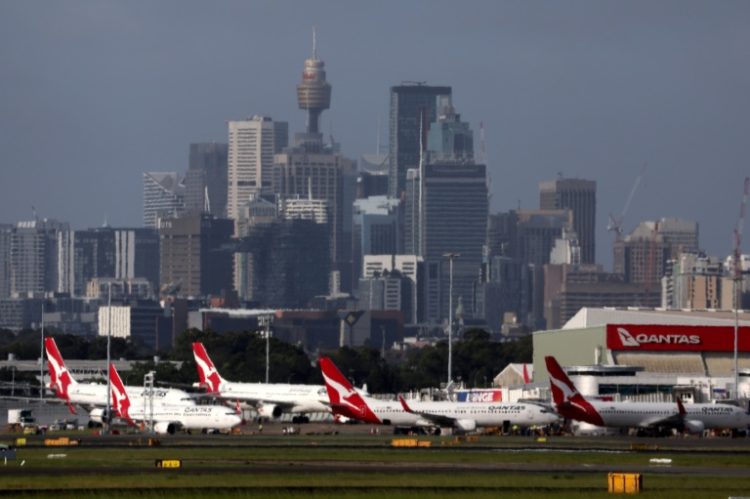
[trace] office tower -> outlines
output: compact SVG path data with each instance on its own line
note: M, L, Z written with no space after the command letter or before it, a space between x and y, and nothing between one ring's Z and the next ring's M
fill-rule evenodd
M190 145L189 160L189 166L185 176L185 208L187 213L194 214L206 213L223 218L226 214L227 194L228 190L227 181L227 170L228 145L224 143L194 143Z
M580 265L562 264L549 264L544 266L544 313L547 329L559 329L583 307L597 308L602 307L628 307L632 306L655 307L659 305L660 293L658 289L645 292L641 285L626 282L622 275L604 272L600 265L584 264Z
M11 292L11 258L10 254L11 244L11 239L13 232L13 224L0 224L0 299L9 297Z
M360 278L358 284L358 294L357 307L362 310L399 310L402 314L406 323L415 323L414 297L412 295L415 289L412 281L397 270L393 270L367 277Z
M465 161L470 162L474 161L473 133L468 123L460 121L460 115L455 112L450 100L443 99L443 108L438 110L438 116L435 122L430 124L428 133L427 146L431 161Z
M328 201L321 199L295 198L290 197L282 197L278 203L278 212L281 218L287 220L300 219L311 220L319 224L329 224L329 219L330 207Z
M374 196L383 196L387 195L388 189L388 156L377 154L365 154L360 157L359 164L359 172L357 180L357 199L362 199Z
M390 197L398 198L406 187L406 174L409 169L418 167L420 156L420 142L424 146L430 124L436 121L438 116L438 109L444 108L451 98L451 87L443 86L430 86L420 83L406 83L390 88L390 111L389 134L390 141L389 158L389 188L388 193Z
M278 208L276 204L259 196L253 195L249 201L242 206L239 219L235 222L235 237L240 239L248 237L253 227L275 222L279 220ZM253 254L249 252L235 251L234 256L234 288L240 300L252 300L252 287L254 267Z
M55 220L46 219L18 222L10 237L10 287L11 295L20 294L39 293L49 291L57 291L59 282L59 263L58 238L60 233L69 231L69 225Z
M159 218L180 216L184 211L185 207L184 196L184 186L181 182L176 172L143 172L143 218L144 226L156 229Z
M114 229L108 227L98 228L70 232L72 246L71 250L73 275L69 282L69 288L65 290L73 296L85 296L88 282L95 278L111 278L115 276L115 263L116 257L115 234Z
M578 236L581 248L581 263L595 263L596 199L596 182L591 180L558 178L557 180L540 182L540 209L545 210L571 209L573 219L573 229Z
M398 254L400 250L399 236L400 232L399 223L399 200L380 196L375 196L364 199L359 199L354 202L353 228L352 237L353 275L356 280L363 276L361 272L364 255L387 255Z
M425 266L422 258L415 255L383 254L363 255L363 265L361 277L366 280L378 275L384 275L388 273L398 272L399 276L407 278L411 283L411 302L409 306L410 313L404 313L404 322L415 324L424 321L426 294L429 285L425 271ZM434 284L435 294L439 293L439 288ZM433 280L437 282L437 269ZM359 290L361 294L361 285Z
M160 240L160 274L161 290L163 295L172 294L179 297L196 297L212 295L219 295L224 291L232 289L232 254L229 245L234 229L233 220L215 218L209 215L190 215L178 218L161 220L159 228Z
M151 284L154 290L159 290L160 256L160 238L158 230L147 228L123 228L114 230L115 248L115 270L114 277L118 279L130 280L138 278L144 278Z
M501 331L506 314L511 314L522 324L528 324L532 322L529 316L532 309L532 266L519 260L505 256L495 255L488 258L482 273L482 283L478 288L477 316L483 317L492 332L497 333Z
M240 240L237 252L251 254L252 270L248 275L249 279L247 297L260 307L289 308L305 308L313 297L326 294L330 269L328 228L326 224L319 224L311 220L293 219L249 226L247 236Z
M228 170L227 217L237 221L242 206L253 196L271 193L273 182L273 168L274 154L280 153L288 144L288 123L274 121L268 117L257 115L243 121L228 121Z
M425 164L420 204L418 189L407 192L406 207L417 205L414 216L422 222L414 224L416 234L407 232L407 238L414 240L415 253L425 259L428 274L439 268L440 294L428 294L426 305L426 320L441 320L448 316L449 268L445 253L459 253L460 257L454 260L453 271L454 307L460 302L465 317L473 317L474 287L478 280L487 233L488 203L485 165L458 163ZM409 198L417 195L417 200ZM420 182L417 176L415 183Z

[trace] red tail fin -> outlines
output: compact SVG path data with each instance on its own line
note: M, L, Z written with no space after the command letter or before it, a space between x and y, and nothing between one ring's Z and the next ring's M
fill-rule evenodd
M573 383L553 356L548 356L544 358L549 375L551 389L554 403L558 413L565 417L587 422L600 426L605 426L602 418L593 405L580 394Z
M129 414L130 402L126 389L113 363L111 363L109 367L109 372L112 396L112 409L114 414L128 421L129 424L135 425Z
M528 364L524 363L523 366L523 376L524 384L527 384L531 382L530 377L528 371Z
M572 382L554 357L548 356L544 358L549 375L550 381L550 385L555 405L561 405L569 401L575 396L580 395Z
M334 414L340 414L344 416L379 425L380 421L377 417L370 409L364 400L335 365L329 357L321 357L320 362L321 370Z
M205 348L201 342L193 342L193 351L200 382L204 386L211 392L218 393L223 380L218 373Z
M76 383L68 371L54 339L50 337L45 337L44 342L45 348L48 360L48 367L50 378L50 383L49 387L54 389L57 396L67 402L71 412L75 413L70 404L70 400L68 390L70 386Z

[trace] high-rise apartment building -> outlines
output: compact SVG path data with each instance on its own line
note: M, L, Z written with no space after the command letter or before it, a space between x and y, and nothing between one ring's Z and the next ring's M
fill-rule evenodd
M540 210L553 210L568 209L572 211L572 227L578 236L581 249L581 260L583 264L595 263L596 208L596 182L590 180L560 178L556 180L540 182L539 186L540 192Z
M156 229L159 218L180 216L184 212L185 206L184 196L185 188L176 172L143 172L143 218L144 226Z
M14 229L10 237L10 288L11 294L21 294L38 293L58 290L59 280L59 262L58 240L61 233L66 233L70 231L69 224L47 219L38 220L19 222Z
M697 223L681 220L664 218L657 221L645 221L640 224L628 235L614 244L614 272L624 275L627 282L641 284L650 290L660 288L662 278L667 272L667 263L669 259L675 258L682 252L696 252L698 247L698 227Z
M427 135L430 124L436 121L438 117L438 110L444 108L446 103L450 103L452 88L445 86L430 86L420 83L413 83L390 87L390 111L389 134L390 143L389 158L389 186L388 193L390 197L398 198L406 187L406 176L409 169L418 168L420 157L420 144L425 148L427 140Z
M275 121L268 117L256 115L246 120L228 122L228 131L229 141L228 145L227 210L227 217L237 221L242 206L250 200L251 196L271 193L273 184L273 169L274 155L281 152L288 145L288 123Z
M194 214L207 213L219 217L226 217L227 194L228 190L227 181L227 170L228 145L224 143L214 143L196 143L190 144L189 161L189 166L185 176L185 209L187 213Z
M163 294L172 294L179 297L196 297L220 294L233 288L232 261L232 253L228 245L234 231L234 224L232 220L215 218L209 215L189 215L178 218L161 220L159 228L160 238L160 279Z

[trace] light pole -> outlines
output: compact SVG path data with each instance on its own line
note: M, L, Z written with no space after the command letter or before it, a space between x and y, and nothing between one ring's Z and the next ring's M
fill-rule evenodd
M263 315L259 317L258 324L264 327L264 331L266 342L266 350L265 383L268 384L269 382L270 356L270 324L272 319L270 315Z
M734 345L733 349L734 351L733 357L734 369L734 399L739 401L739 392L738 355L739 320L738 311L739 305L740 273L735 272L733 288L734 294L734 313L735 317L734 326Z
M111 361L111 356L110 352L111 342L112 315L111 300L112 284L111 280L108 284L108 301L107 314L108 318L107 339L107 346L106 351L107 361L106 365L107 367L105 371L107 374L107 387L106 410L106 414L105 418L106 422L106 433L109 433L110 429L111 415L111 380L109 374L109 368Z
M442 254L444 257L449 259L449 305L448 328L448 371L447 386L449 386L452 380L452 340L453 318L453 308L452 304L453 286L453 260L458 257L460 257L460 253L451 252Z
M44 319L45 305L46 297L43 296L42 300L41 309L41 338L40 361L40 393L39 391L40 402L44 397L44 360L45 356L44 343Z

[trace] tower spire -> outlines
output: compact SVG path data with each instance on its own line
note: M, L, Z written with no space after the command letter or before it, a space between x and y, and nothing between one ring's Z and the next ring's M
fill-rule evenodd
M316 28L314 25L312 28L312 58L313 60L317 60L317 43Z

